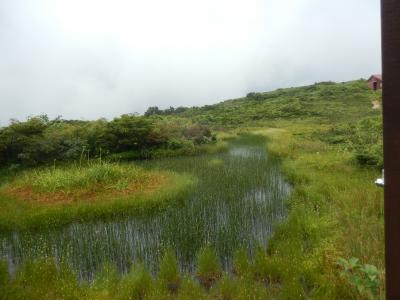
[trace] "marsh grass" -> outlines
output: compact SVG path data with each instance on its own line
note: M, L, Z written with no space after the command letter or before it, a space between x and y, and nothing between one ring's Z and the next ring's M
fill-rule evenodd
M158 299L209 299L204 289L195 281L189 275L184 277L181 285L176 288L173 293L160 284L165 279L171 280L170 273L165 278L165 259L160 266L160 271L156 279L147 270L144 265L138 262L133 263L128 273L121 276L114 265L107 263L98 271L92 282L79 282L76 276L69 268L64 265L56 265L53 259L48 258L35 261L25 262L17 271L14 278L9 278L3 263L1 263L0 274L0 299L30 299L35 300L44 299L48 300L67 299L91 299L95 300L104 299L119 299L123 300L128 299ZM165 254L170 257L170 252ZM168 268L171 268L168 262Z
M160 280L153 280L150 293L146 294L145 299L167 299L173 295L178 299L231 299L248 299L249 294L254 299L301 299L305 298L318 299L357 299L362 297L355 287L341 277L337 262L340 257L358 257L363 264L371 264L383 269L383 203L382 190L374 186L373 181L379 172L372 169L361 168L354 164L349 152L310 138L311 129L306 124L295 124L283 130L265 130L264 134L270 139L269 145L270 155L281 159L284 173L294 188L289 198L289 214L287 219L277 226L267 248L259 247L255 251L248 248L238 251L234 256L232 268L228 269L233 275L223 275L221 267L225 243L238 244L231 233L222 231L212 241L224 241L224 243L214 243L213 247L205 248L198 252L196 267L194 271L195 277L184 277L176 292L166 291L165 285L159 284ZM198 229L208 226L199 215L199 209L194 215L183 210L178 214L168 213L167 231L162 232L172 244L181 250L179 258L184 260L185 249L190 253L195 249L201 249L201 241L207 240ZM248 149L230 153L237 159L231 162L224 160L223 169L245 158L253 151ZM166 278L174 278L177 274L171 258L165 263L163 273L169 275L157 275ZM201 183L208 186L214 181L221 190L222 183L217 176L211 176L208 181ZM180 220L192 218L194 222L187 222L184 228ZM218 202L213 202L212 210L203 212L208 215L217 207ZM226 172L227 177L236 185L235 177ZM189 164L182 164L181 169L186 170ZM384 290L382 277L379 291ZM244 221L237 215L236 220L240 220L243 227ZM185 239L180 235L188 235L191 239ZM108 294L106 287L102 293Z
M7 230L19 228L31 229L43 227L51 227L64 225L73 222L120 216L135 215L141 215L153 212L169 205L170 202L181 199L189 187L195 184L194 178L185 174L179 175L175 173L166 171L147 171L132 164L121 164L105 162L93 162L83 165L70 165L59 167L51 167L26 171L0 187L0 229Z
M17 265L27 260L45 256L49 257L56 256L56 260L70 265L80 279L90 280L104 262L109 261L116 265L120 273L127 272L132 261L142 261L151 273L157 272L159 263L165 250L170 248L176 251L180 271L194 274L196 266L196 255L200 249L206 245L213 246L224 271L231 270L233 252L239 247L243 247L250 256L256 244L266 245L276 224L284 219L286 214L286 199L291 189L284 180L276 160L266 155L264 137L243 134L235 141L231 141L230 151L211 155L144 161L136 164L146 172L161 174L172 174L172 184L150 193L135 197L130 201L128 196L120 199L85 203L80 202L63 204L59 214L66 214L59 217L54 211L57 205L46 208L53 209L51 221L57 225L69 224L52 230L32 230L28 232L20 231L16 233L8 232L0 237L0 255L8 258ZM53 223L47 223L50 213L43 212L28 224L32 227L34 220L49 229ZM30 210L38 215L39 210ZM23 222L18 218L14 223ZM11 226L9 221L4 227Z
M114 197L124 194L132 194L148 189L154 188L165 183L165 175L147 172L133 165L102 162L90 162L83 166L77 164L60 167L51 167L26 171L21 174L8 184L2 188L3 192L22 201L29 202L33 204L44 203L48 205L61 204L71 202L91 202Z
M66 168L47 168L40 170L33 170L23 175L21 181L16 183L18 186L31 185L34 191L41 192L48 192L52 193L60 191L66 193L70 193L77 189L90 189L93 185L97 186L100 185L107 189L118 188L118 186L123 187L124 183L127 185L131 183L145 182L149 179L149 175L139 168L133 165L124 165L112 163L92 163L85 166L74 165Z
M235 299L238 293L239 286L238 284L238 280L232 276L228 274L224 274L215 286L211 289L210 294L213 298L218 299L222 299L231 300Z
M264 261L260 255L260 268L265 277L279 278L282 285L280 293L283 297L290 298L297 296L319 299L350 299L362 296L340 277L337 268L337 262L340 257L358 257L362 262L375 265L379 268L384 267L383 250L383 191L374 185L374 179L380 174L377 170L357 167L352 158L352 154L338 146L329 145L315 138L319 134L323 135L324 131L303 122L294 123L290 125L285 124L285 131L268 131L264 132L270 138L269 153L282 159L284 172L287 178L295 187L289 199L289 215L287 221L279 225L268 247L268 255Z
M5 286L0 286L0 299L24 299L41 300L64 299L76 299L81 295L79 285L74 274L65 266L56 266L52 260L42 260L35 262L28 262L20 269L18 271L14 279L9 281Z
M160 262L160 268L158 278L162 287L171 292L174 293L178 290L181 282L181 277L180 275L178 261L175 254L172 249L165 250L165 252Z
M197 270L196 274L200 282L206 289L210 289L214 284L222 275L222 268L218 258L217 254L213 248L207 246L202 248L198 254L197 261Z
M79 282L73 272L64 265L57 265L53 259L43 259L35 261L26 262L19 267L14 278L2 280L0 287L0 299L31 299L35 300L44 299L69 299L73 300L84 299L100 300L113 299L124 300L133 299L142 300L179 299L183 300L216 299L230 300L239 299L258 299L263 300L272 298L273 293L266 288L265 284L253 279L252 275L248 277L242 277L227 273L223 273L215 251L212 247L205 247L199 251L196 273L205 275L208 279L206 285L203 277L196 278L188 274L181 277L176 267L176 257L170 250L166 251L160 263L159 270L156 274L150 274L145 266L139 262L134 262L128 272L121 275L113 264L105 263L91 282ZM181 282L171 290L169 283Z
M8 268L7 264L3 261L0 261L0 286L4 286L8 283L9 279L9 275Z
M224 164L223 160L219 159L213 159L209 161L209 165L210 167L214 167L216 168L220 167Z
M125 276L122 279L118 287L118 294L117 299L143 299L150 294L153 285L153 281L150 274L146 269L144 265L139 263L135 263L131 268L130 272Z
M240 277L244 277L249 276L251 270L248 256L247 251L243 248L236 250L233 257L232 271L236 276Z

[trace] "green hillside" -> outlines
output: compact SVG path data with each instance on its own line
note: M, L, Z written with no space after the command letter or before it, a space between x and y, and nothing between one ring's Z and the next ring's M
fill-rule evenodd
M178 115L191 118L197 121L204 123L225 126L233 126L255 124L267 121L287 119L291 120L296 119L312 119L319 122L330 122L340 120L345 120L364 117L367 115L376 115L372 109L372 101L380 97L374 92L370 90L364 80L359 80L344 83L322 82L308 86L283 89L278 89L272 92L258 93L248 93L246 97L237 99L227 100L214 105L207 105L202 107L182 108L175 110L168 109L163 111L159 111L159 115Z

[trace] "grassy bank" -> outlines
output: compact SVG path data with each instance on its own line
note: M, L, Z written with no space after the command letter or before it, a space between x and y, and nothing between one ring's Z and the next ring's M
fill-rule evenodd
M348 259L355 257L363 264L372 264L382 270L384 265L383 208L383 189L375 186L373 182L380 174L376 169L362 168L357 165L352 154L338 146L334 146L321 141L320 135L324 135L324 128L302 122L283 123L282 129L271 129L260 131L271 139L269 146L270 153L281 158L285 175L294 186L294 190L289 201L289 217L277 230L268 248L268 259L276 263L274 271L266 270L268 275L279 279L282 288L279 293L283 298L298 299L304 298L323 299L367 299L372 298L371 294L378 298L382 297L384 280L382 271L375 272L376 278L368 280L368 274L357 269L346 271L340 262L340 258ZM356 285L357 275L360 279Z
M87 221L102 218L122 217L126 215L139 215L145 213L153 213L162 208L183 197L188 188L194 183L194 179L186 175L180 175L170 172L146 171L131 164L122 164L97 162L81 165L67 165L63 167L53 167L30 170L20 173L0 187L0 230L31 229L42 227L48 227L61 226L73 222Z

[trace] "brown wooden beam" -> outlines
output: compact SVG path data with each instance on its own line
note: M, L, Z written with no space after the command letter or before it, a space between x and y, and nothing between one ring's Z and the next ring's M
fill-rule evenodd
M400 299L400 0L381 0L382 28L383 90L383 107L384 151L385 185L384 189L385 197L385 236L386 292L387 300Z

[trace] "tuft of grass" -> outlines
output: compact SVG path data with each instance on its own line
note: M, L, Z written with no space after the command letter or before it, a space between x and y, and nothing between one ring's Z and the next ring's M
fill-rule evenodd
M10 281L3 291L3 299L28 299L37 300L78 299L82 299L83 294L75 275L67 267L62 265L56 266L53 260L47 259L42 261L26 263L21 269L19 269L14 280Z
M93 282L90 286L93 291L98 291L105 290L111 293L116 291L120 278L120 277L116 268L116 266L110 263L105 263L100 270L96 275Z
M164 255L161 260L160 264L160 268L158 278L161 283L162 287L174 293L178 290L181 282L181 278L178 267L178 262L175 253L171 250L173 249L169 249L165 251Z
M212 298L218 299L231 300L236 299L238 292L239 285L238 284L237 279L227 274L224 274L215 286L210 290L210 294Z
M249 261L246 250L242 248L235 251L233 258L233 271L232 269L233 274L234 274L239 277L244 277L249 275L251 270Z
M236 289L237 293L235 295L233 299L238 300L246 300L248 299L255 300L278 299L275 294L274 294L261 283L252 279L246 278L242 278L236 281L237 285ZM294 299L299 299L297 298L291 298ZM284 297L280 299L285 299Z
M183 277L182 283L177 296L177 299L182 300L202 300L209 299L208 295L200 285L190 276L187 275Z
M222 275L222 268L219 259L215 250L209 246L206 246L201 249L198 254L197 259L197 272L196 274L200 282L205 288L209 289Z
M129 273L125 276L123 278L120 283L118 287L118 294L117 299L144 299L148 295L149 295L152 289L154 283L149 273L142 264L134 264L131 269Z
M282 264L273 257L267 256L266 252L263 248L259 247L256 251L254 257L254 261L251 267L253 275L255 279L262 282L267 285L278 284L282 282L282 274L284 271Z

